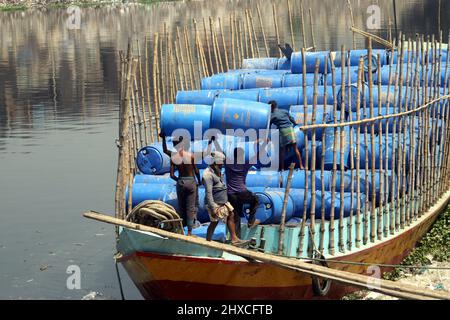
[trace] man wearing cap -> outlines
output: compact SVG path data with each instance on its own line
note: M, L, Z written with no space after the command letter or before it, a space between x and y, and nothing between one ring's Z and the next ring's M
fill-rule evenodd
M231 243L234 245L242 245L248 242L239 239L236 233L234 218L234 209L228 201L227 188L223 180L223 177L221 171L226 158L224 154L218 151L213 151L211 154L211 164L205 169L202 180L205 188L205 204L211 221L208 227L206 240L211 241L215 228L220 220L226 221L231 238Z

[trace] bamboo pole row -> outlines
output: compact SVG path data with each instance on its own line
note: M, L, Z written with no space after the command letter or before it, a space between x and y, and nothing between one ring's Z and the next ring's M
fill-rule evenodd
M375 83L372 58L367 61L367 74L363 70L363 61L358 68L356 121L346 121L343 111L337 118L338 104L341 111L352 106L350 86L346 86L346 79L350 79L350 66L345 57L345 47L341 49L341 85L337 85L335 79L337 72L332 61L331 70L334 119L340 120L333 124L316 124L316 110L318 95L318 60L314 72L312 125L307 118L307 97L303 94L304 120L301 130L312 130L311 144L305 134L305 155L311 147L312 158L305 157L305 196L303 217L299 237L298 256L305 255L306 228L309 228L313 246L316 236L316 190L322 190L322 210L318 233L319 251L333 254L374 242L407 227L431 206L448 185L448 142L450 136L448 110L444 108L441 116L438 108L443 100L448 99L448 83L442 92L441 75L442 37L424 40L422 36L416 39L416 51L412 48L410 38L407 43L404 36L400 35L399 48L394 40L391 47L399 52L399 61L407 61L393 66L392 59L389 68L389 83L385 105L395 111L382 116L380 109L375 113L374 91L381 92L381 73ZM120 117L127 120L129 142L123 151L119 151L120 164L127 157L131 164L127 167L119 166L116 190L124 190L119 178L128 172L127 179L135 172L133 155L142 147L159 139L158 131L161 104L174 102L177 90L199 89L201 78L217 72L223 72L237 67L243 57L260 57L260 48L251 12L246 10L244 19L229 15L229 39L225 39L224 19L209 19L209 31L203 19L204 34L203 38L194 19L194 32L190 32L186 27L177 29L173 36L164 24L163 34L155 33L153 40L153 62L150 69L149 44L145 39L145 52L137 45L137 59L121 56L121 101L129 107ZM316 158L322 158L320 172L323 181L325 152L323 147L321 154L316 154L316 132L318 128L334 131L333 151L331 215L329 223L325 220L324 185L317 186L314 177L316 173ZM350 148L350 174L351 209L349 219L344 218L344 184L346 169L344 162L344 147L347 143L356 144L356 148ZM372 150L380 149L377 165L374 153L364 152L365 158L361 159L360 140ZM257 6L264 47L267 55L269 50L259 10ZM291 6L288 0L288 11L292 45L294 46L293 28ZM365 184L366 195L363 209L359 200L361 195L360 180ZM273 4L273 10L276 38L280 42L276 10ZM336 182L340 179L340 203L336 204ZM306 91L306 66L303 58L303 92ZM368 39L368 57L372 52L372 35L366 35ZM120 214L122 208L116 194L116 215ZM380 184L379 193L369 186L378 180ZM312 194L312 204L307 213L307 194ZM377 106L383 105L384 96L377 94ZM313 47L315 43L311 15L309 10ZM376 68L381 69L381 58L376 56ZM355 213L353 207L353 194L357 199ZM352 127L347 142L346 127ZM337 96L338 90L349 94L341 94L339 102ZM328 246L325 242L325 234L328 230ZM387 150L388 145L392 146L391 155ZM415 64L416 59L422 61L422 65ZM426 74L425 78L420 81L420 74ZM126 74L130 70L136 70L130 75ZM436 120L440 115L441 121L440 125ZM360 174L361 164L365 172ZM337 204L340 212L334 212ZM306 50L302 48L304 58Z

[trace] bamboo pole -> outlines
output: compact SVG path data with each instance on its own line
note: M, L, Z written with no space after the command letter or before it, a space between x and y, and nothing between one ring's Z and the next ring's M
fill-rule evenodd
M329 228L329 241L328 248L329 254L334 255L335 253L335 205L336 183L337 168L336 163L337 159L336 155L337 141L337 128L333 128L333 144L332 173L332 177L331 194L332 192L331 204ZM337 100L336 81L336 72L334 62L332 58L331 60L332 87L333 101L333 119L337 119L337 106L338 98ZM304 57L301 58L304 59Z
M407 128L411 129L412 123L410 116L405 116L403 123L403 143L402 166L402 194L403 210L405 219L404 222L406 226L410 226L411 212L409 199L409 195L407 196L406 192L407 182L406 165L407 149L410 155L409 160L409 170L411 169L410 163L412 162L411 155L413 155L411 148L411 144L414 137L414 132L409 131L408 133L410 138L409 144L407 144ZM410 91L412 87L412 82L410 79L411 66L412 54L411 41L412 40L408 39L408 59L406 73L406 77L405 82L407 87L404 107L405 110L409 110L410 100ZM413 175L412 174L411 170L409 175ZM410 184L407 185L411 186ZM410 190L407 191L411 192Z
M207 73L211 74L214 74L212 58L211 50L210 45L208 39L206 23L204 17L203 19L204 37L205 39L208 53L209 63L209 70L211 70Z
M249 42L248 39L247 30L245 27L245 26L244 22L240 21L240 26L241 32L243 31L243 42L242 46L243 50L245 47L245 51L244 58L249 58L251 52L249 51L248 42Z
M236 33L237 37L236 36L237 46L238 58L240 62L240 64L237 64L237 67L241 66L243 61L244 57L242 42L242 32L240 23L236 19L234 16L234 21Z
M219 16L218 20L219 22L219 26L221 34L221 39L224 53L225 61L225 70L227 71L230 69L229 64L227 48L224 36L223 26L222 25L221 19ZM231 28L231 25L230 26Z
M340 207L339 218L338 241L339 252L345 252L344 235L344 209L345 205L344 201L345 177L344 154L345 134L345 128L347 127L342 127L340 131L339 149L340 153L340 172L341 176L340 181ZM345 83L346 85L345 76L345 48L343 45L341 48L341 75L342 83L341 90L344 94L341 95L341 105L340 122L344 123L345 121L344 115L345 117L346 104L347 102L345 98ZM350 104L348 109L351 110ZM341 111L344 110L344 112Z
M161 104L167 102L166 97L166 87L167 87L165 82L166 76L166 67L164 61L165 61L164 57L163 48L163 39L165 39L166 35L166 25L164 22L164 29L162 37L160 40L159 51L159 62L161 66L161 77L159 78L161 85L160 87L162 100L161 99Z
M153 81L154 101L154 105L156 121L157 136L159 141L159 110L161 103L160 93L159 86L159 68L158 53L159 35L158 33L154 33L154 40L153 63Z
M364 31L352 26L351 29L354 33L357 33L365 37L370 38L374 41L388 48L393 49L393 47L392 43L371 33Z
M258 42L257 33L256 33L253 21L253 19L252 15L250 11L248 11L249 21L250 19L250 24L253 36L253 38L255 42L255 47L256 55L259 59L261 57L260 55L260 51Z
M370 37L368 40L368 77L369 93L369 97L370 119L374 117L373 85L372 62L372 41ZM373 242L375 241L376 226L376 205L375 188L373 187L371 191L371 201L370 224L371 228L370 235L370 241ZM376 182L375 179L375 133L374 122L371 122L370 126L371 152L371 182L374 186Z
M300 231L299 236L300 237L299 242L299 246L297 252L298 256L302 257L303 251L303 246L305 238L305 226L307 218L307 213L308 179L308 156L306 156L304 160L304 170L305 184L304 197L303 214L302 218ZM303 82L303 92L307 91L306 90L306 72L305 51L303 47L301 52L302 56L302 62L303 66L302 70L303 70L302 74ZM307 99L306 94L303 94L304 118L303 123L307 125ZM307 131L303 131L305 132L304 136L305 142L305 155L308 155L308 138ZM280 161L284 161L281 158Z
M214 58L216 67L216 73L220 72L219 58L216 45L213 29L213 21L211 17L209 17L210 34L212 47L213 47ZM214 72L211 73L214 74Z
M278 26L277 19L277 14L276 10L275 3L272 3L272 9L274 22L275 30L277 45L281 44L280 43L280 39ZM282 53L280 48L278 48L279 56L282 57Z
M275 264L282 267L295 268L300 271L309 275L319 276L328 279L332 279L341 283L359 286L383 293L393 294L399 297L406 297L442 299L450 299L450 294L423 289L408 285L382 279L379 280L379 286L373 286L368 276L361 275L339 270L329 268L286 257L281 257L220 243L203 239L170 232L160 229L130 222L118 219L108 215L91 211L83 214L84 217L134 230L153 233L162 237L202 246L240 256L248 258L252 261L261 261L265 263Z
M185 90L184 83L184 78L182 70L182 63L180 58L180 54L178 48L178 43L175 39L174 43L174 47L176 63L177 64L178 76L180 80L180 86L181 90Z
M192 89L198 88L199 87L198 83L200 81L196 79L195 76L194 66L192 54L190 37L188 36L187 27L184 27L184 32L185 44L187 49L186 51L188 55L189 68L192 80Z
M309 8L310 27L311 33L311 37L312 41L313 51L316 51L316 44L314 34L313 22L312 17L312 10L313 9Z
M356 138L356 188L357 198L356 219L355 228L356 226L355 243L356 247L359 248L361 244L360 228L361 224L361 206L360 195L361 197L360 184L360 139L361 131L360 125L357 125ZM357 87L356 116L357 121L361 120L360 119L360 115L361 95L360 96L363 74L363 67L364 63L363 58L360 58L358 69Z
M279 255L283 254L284 248L284 238L285 226L286 212L287 204L289 197L289 193L291 188L292 178L295 166L295 163L291 163L287 180L287 184L285 190L284 198L282 207L280 224L279 229L278 253Z
M184 45L185 47L184 52L186 52L187 71L189 82L190 84L188 88L192 91L195 87L194 70L193 71L192 59L190 51L190 45L187 34L187 29L188 28L184 27L183 32L184 41Z
M325 152L326 136L322 130L322 137L321 160L321 168L320 166L321 174L321 214L320 231L319 250L322 255L324 253L325 239L325 190L324 176L325 164ZM323 98L324 100L324 109L322 123L326 122L325 121L325 110L327 110L327 96L328 98L327 85L328 65L329 64L325 63L323 78L323 82L324 94Z
M233 20L233 17L230 13L230 23L231 41L231 52L232 56L231 61L233 69L234 71L236 68L236 63L235 44L235 24Z
M259 4L256 5L257 8L258 18L262 35L263 36L263 40L266 54L266 57L270 57L268 45L264 28L261 15Z
M383 161L383 129L382 122L378 122L378 147L380 151L378 164L379 168L378 173L380 186L379 189L379 203L377 219L377 239L380 240L383 238L383 228L384 206L384 189L383 191L384 184ZM382 92L381 83L381 58L379 54L377 54L377 73L378 77L377 80L378 88L378 93ZM378 116L382 115L381 114L381 107L382 103L380 94L378 94L378 103L377 101L378 109ZM386 123L386 135L388 132L388 123ZM376 182L372 181L373 185Z
M140 111L142 115L141 123L142 122L143 122L144 134L144 139L145 145L149 145L149 139L146 115L145 108L145 97L143 79L142 62L141 52L139 42L140 41L136 40L137 42L138 57L139 65L139 84L141 97L140 95L141 108L142 107Z
M419 162L414 155L411 162L412 170L410 175L411 179L410 187L412 186L411 198L411 202L413 205L412 212L414 220L417 220L418 211L418 204L417 206L418 196L418 185L417 187L418 179L415 178L419 175L418 174L417 170ZM417 63L420 56L420 42L419 35L416 35L415 50L415 62L416 60L415 69L415 73L414 80L412 84L412 91L413 89L412 97L413 97L411 109L416 109L419 103L417 96L418 92L419 76L419 63ZM416 148L415 144L416 140L415 128L416 122L416 117L418 121L421 118L414 115L411 115L412 121L411 135L414 134L411 145L411 149L415 152ZM417 156L420 157L419 153Z
M353 235L354 205L354 163L353 144L353 135L354 131L353 127L349 127L350 135L349 140L350 146L350 213L349 217L347 221L347 244L348 250L353 250ZM351 73L350 63L348 59L344 59L343 64L344 69L347 61L347 76L346 87L348 87L348 100L347 104L350 110L353 102L351 95L351 90L352 90L350 85ZM359 196L356 201L359 202ZM343 57L341 53L341 60Z
M220 51L218 40L218 38L216 32L215 22L213 20L213 25L214 29L213 30L213 38L215 47L217 51L217 56L219 64L220 72L224 72L222 60L221 56Z
M182 47L182 43L180 33L179 27L177 25L176 32L176 39L178 46L179 59L181 66L180 80L181 84L182 90L186 90L189 88L188 77L186 73L186 69L183 51Z
M248 40L250 49L251 57L251 58L255 58L255 54L253 44L253 38L251 29L250 24L249 13L247 8L245 11L245 18L248 35Z
M311 146L311 193L311 198L310 221L310 233L311 241L314 245L315 237L315 214L316 206L315 208L316 198L315 172L316 168L316 129L312 129ZM314 80L313 91L313 97L312 123L315 124L316 122L317 94L318 95L317 91L319 72L319 67L320 63L319 59L316 59L315 66ZM308 154L306 157L308 158Z
M304 16L303 0L301 0L300 3L301 21L301 27L303 43L303 47L306 48L307 48L306 35L305 29Z
M199 79L200 79L207 76L206 73L204 62L202 51L202 45L201 47L198 31L196 19L194 17L193 21L195 37L195 43L197 51L198 63L198 71ZM184 90L183 87L182 90Z
M351 20L351 26L354 27L355 25L353 12L352 7L350 1L351 0L347 0L347 2L349 9ZM356 45L355 34L353 31L352 36L352 44L353 50L356 50Z
M289 23L291 39L291 45L294 51L296 50L295 42L294 38L293 23L292 18L291 5L290 0L287 0L287 4L288 12Z
M149 118L150 141L150 143L154 143L155 139L154 138L153 115L150 91L149 70L149 65L150 65L148 57L149 57L148 52L148 39L146 35L145 40L145 74L146 86L147 106Z

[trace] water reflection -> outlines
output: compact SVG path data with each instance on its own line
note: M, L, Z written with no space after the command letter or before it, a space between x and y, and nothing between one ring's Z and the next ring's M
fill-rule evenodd
M110 298L119 297L112 259L114 244L112 228L81 219L80 213L87 208L112 212L116 152L114 141L117 134L118 90L118 50L125 50L129 38L139 39L142 44L147 36L152 47L153 32L163 32L164 21L171 32L178 26L190 25L193 18L200 22L203 17L228 17L232 12L242 16L245 8L254 8L259 2L272 56L277 53L271 1L229 0L225 1L197 1L160 3L148 6L114 6L97 9L82 9L81 30L69 30L66 26L67 13L62 9L0 13L0 221L0 254L9 258L2 262L2 274L0 278L0 298L67 298L78 299L90 291L100 291ZM353 45L346 0L315 1L304 0L307 46L312 45L307 8L312 8L315 37L318 49L339 49L342 44L349 48ZM398 25L409 37L417 33L437 33L437 1L404 0L397 1ZM85 275L82 291L73 292L65 289L66 267L70 264L80 265ZM282 42L290 42L288 15L285 1L277 1L278 21ZM381 9L381 29L376 32L379 36L387 37L389 19L393 20L391 0L375 1ZM374 0L353 0L356 26L365 29L368 7ZM292 0L295 42L298 49L302 44L300 2ZM449 27L448 17L450 2L443 1L441 24L447 39ZM129 280L125 280L127 298L139 297ZM357 36L357 47L366 46L365 39ZM228 22L224 19L225 33L229 32ZM253 12L257 33L259 25Z

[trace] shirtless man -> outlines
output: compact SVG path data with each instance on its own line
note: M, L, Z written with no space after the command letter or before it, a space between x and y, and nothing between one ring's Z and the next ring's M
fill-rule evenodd
M195 158L194 154L188 151L189 147L189 141L183 141L183 137L174 138L173 143L176 152L172 152L168 150L165 135L161 133L163 152L169 156L171 161L170 168L170 177L177 182L176 187L179 210L183 220L183 224L188 226L188 235L192 235L192 229L197 215L198 207L198 187L201 182L199 170L195 163ZM178 170L178 176L175 175L175 170Z

